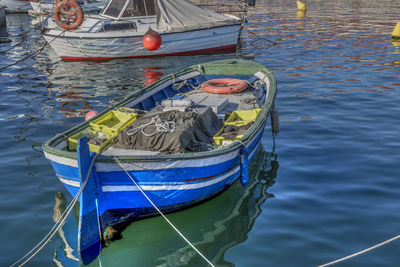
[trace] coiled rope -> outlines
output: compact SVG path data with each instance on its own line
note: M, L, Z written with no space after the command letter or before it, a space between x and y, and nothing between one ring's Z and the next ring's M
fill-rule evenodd
M151 204L157 211L167 222L189 245L207 262L210 266L215 267L196 247L179 231L161 211L152 201L146 194L143 190L136 182L123 166L117 157L114 157L114 161L120 166L132 181L135 185L141 192Z
M23 266L28 262L41 251L44 247L58 231L64 223L66 219L72 210L84 188L87 182L92 169L96 158L98 154L93 156L90 165L85 177L84 181L81 185L78 192L53 227L43 239L32 249L17 261L9 266L11 267L16 266L20 262L27 259L18 266Z
M357 256L361 254L365 253L369 251L387 244L400 238L400 235L397 236L390 239L380 243L376 245L361 251L350 255L334 261L321 265L317 266L319 267L323 267L332 265L346 260Z
M153 117L150 122L128 130L126 133L129 136L133 135L140 131L141 131L144 136L150 137L154 135L159 132L166 132L170 133L176 130L175 121L169 121L161 120L161 119L158 115L154 117ZM147 126L151 126L149 125L154 125L156 128L154 132L150 133L145 133L144 130Z

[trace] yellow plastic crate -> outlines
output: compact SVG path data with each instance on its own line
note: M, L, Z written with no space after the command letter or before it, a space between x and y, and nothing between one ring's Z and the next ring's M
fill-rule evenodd
M228 145L234 141L235 140L238 140L244 136L245 135L237 135L234 140L231 140L225 138L221 136L218 135L221 133L219 133L213 137L214 142L218 145L220 146L223 145Z
M96 144L95 141L97 141L92 139L96 137L96 132L94 132L89 129L88 130L79 132L69 137L68 138L68 146L69 150L77 151L77 143L79 138L85 135L88 136L89 142L88 141L89 149L92 153L93 152L99 153L114 140L117 136L118 135L115 135L108 137L100 144Z
M226 121L225 121L224 125L234 125L239 127L255 121L259 115L261 111L261 109L253 109L249 110L239 110L233 111ZM213 138L214 142L218 145L228 145L234 141L234 140L238 140L244 136L245 135L238 135L232 140L227 139L219 135L222 133L222 128Z
M138 114L136 113L134 109L123 107L116 110L111 110L106 113L100 117L96 119L89 124L89 127L84 130L73 135L68 137L68 146L69 150L77 150L77 142L79 138L85 135L88 137L89 141L88 143L90 152L94 152L99 153L107 146L117 137L119 132L136 120ZM95 143L101 141L101 143Z
M130 124L135 121L137 117L137 113L134 113L134 109L131 109L123 107L116 110L110 110L105 114L91 122L90 126L93 131L103 132L109 137L115 136L123 129Z
M239 110L233 111L224 124L227 125L233 125L240 126L245 125L251 122L251 121L255 121L259 115L261 111L261 109L253 109L249 110Z

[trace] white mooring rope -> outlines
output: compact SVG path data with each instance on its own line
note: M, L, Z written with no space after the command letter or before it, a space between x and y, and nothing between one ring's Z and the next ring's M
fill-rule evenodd
M196 247L180 232L160 210L152 201L146 194L142 189L136 182L132 177L126 170L122 165L118 158L116 157L114 157L115 162L122 168L132 181L135 185L141 192L152 205L167 222L194 250L207 262L210 266L215 267Z
M9 266L11 267L15 266L20 262L26 258L27 258L24 262L17 266L22 266L24 265L40 252L43 247L46 246L51 239L58 231L63 225L66 219L72 210L72 209L77 201L85 186L87 182L93 166L98 154L96 154L92 159L88 170L86 174L85 179L76 195L75 196L66 209L62 214L59 219L45 237L32 249L28 252L22 257L11 265ZM34 249L38 248L36 251Z
M400 235L397 236L390 239L380 243L376 245L361 251L350 255L334 261L321 265L317 266L319 267L323 267L335 264L343 261L348 259L359 255L367 252L376 248L380 247L384 245L400 238Z

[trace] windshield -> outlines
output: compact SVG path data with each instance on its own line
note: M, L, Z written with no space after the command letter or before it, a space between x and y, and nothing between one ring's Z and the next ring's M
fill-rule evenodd
M106 7L104 11L103 10L103 14L108 16L117 18L121 12L126 2L126 0L112 0Z
M128 0L111 0L105 8L102 13L104 15L115 18L118 18L122 11L123 11L122 17L148 16L154 15L156 14L155 1L153 0L130 0L128 5L123 12L124 7Z
M146 16L156 15L155 6L155 2L151 0L146 0L148 1L142 0L131 0L122 17Z

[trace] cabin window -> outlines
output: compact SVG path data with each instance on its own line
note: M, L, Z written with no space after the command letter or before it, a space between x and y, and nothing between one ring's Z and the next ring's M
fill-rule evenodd
M126 22L122 23L118 23L106 24L103 26L103 31L114 31L125 30L129 30L133 29L136 30L136 24L133 22Z
M156 14L155 1L153 0L130 0L130 1L124 13L123 12L123 17L127 17L144 16L151 16Z
M126 0L111 0L103 12L104 15L112 17L118 18L118 17L126 2Z

